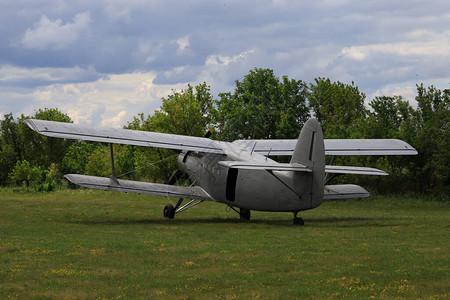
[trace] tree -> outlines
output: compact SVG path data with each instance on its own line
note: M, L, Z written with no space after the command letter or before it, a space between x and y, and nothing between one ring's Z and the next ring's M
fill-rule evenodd
M111 150L106 145L102 145L94 149L93 152L89 153L87 159L85 167L85 173L89 175L104 177L108 177L112 174L112 170L110 154L109 151ZM116 151L113 153L116 154Z
M39 165L46 169L50 166L51 163L55 163L59 165L66 154L70 146L76 142L70 139L61 139L49 137L36 133L26 126L23 122L30 117L22 115L18 121L21 140L24 148L24 158L34 165ZM57 109L40 109L30 118L37 119L64 122L72 122L69 116L61 112Z
M394 97L380 96L382 97L377 97L368 104L373 109L367 113L367 117L364 121L365 128L363 131L365 138L400 138L404 130L406 130L405 126L411 122L414 111L414 109L410 106L408 101L404 101L401 96L392 96Z
M213 97L210 93L210 87L203 83L193 87L189 83L187 89L179 91L173 91L172 95L162 99L162 105L154 114L146 116L142 113L135 117L125 128L129 129L195 136L203 136L207 130L212 124L213 114L215 110ZM167 182L170 178L177 168L176 158L177 154L172 150L156 148L134 147L128 146L122 149L117 155L118 158L123 157L123 161L117 164L127 170L131 166L125 167L127 163L126 157L134 156L134 166L137 171L137 176L141 176L155 181L160 180Z
M45 171L37 166L31 166L27 159L22 161L18 161L10 175L10 179L19 183L25 182L27 189L28 189L31 183L38 183L42 181Z
M366 112L364 104L365 94L360 92L358 88L352 83L352 85L344 84L338 81L331 83L330 79L316 78L315 83L310 85L311 93L309 97L309 104L315 116L321 124L326 138L351 138L354 133L353 126L361 119L365 118Z
M7 182L8 178L8 174L11 172L15 165L17 160L17 156L14 150L12 145L4 143L0 138L0 185L5 185Z
M22 142L23 138L22 138L18 122L15 121L12 113L10 113L5 115L3 120L0 123L0 128L2 145L9 145L15 153L16 159L14 163L18 160L22 160L24 155L24 146Z
M84 174L86 170L86 165L88 161L89 156L98 148L104 148L100 143L96 143L83 141L78 141L70 146L67 151L62 160L60 165L60 169L63 174L75 173L78 174Z
M267 69L255 68L248 73L244 78L242 82L236 80L236 87L233 93L223 93L219 94L220 99L217 103L218 110L216 114L216 122L223 123L222 130L222 138L229 141L240 139L281 138L297 138L301 128L308 118L309 114L306 102L308 92L306 84L300 80L289 79L284 75L281 80L273 74L273 70Z
M148 119L150 123L148 125L153 131L194 136L203 136L212 120L212 114L214 110L214 101L209 87L204 83L195 86L195 93L193 88L189 83L187 89L179 92L173 91L173 94L166 98L162 98L162 104L160 109L156 111L152 117Z
M23 122L30 117L23 115L15 120L12 114L7 114L0 123L1 128L0 147L0 170L2 175L0 175L0 184L5 184L7 179L7 174L11 173L17 162L26 162L34 167L40 167L44 170L48 168L52 162L60 163L68 147L73 141L62 140L43 136L36 133L26 126ZM39 109L32 118L67 122L71 121L68 116L63 114L56 109Z
M412 159L413 163L411 167L414 177L421 192L427 192L442 193L448 195L450 194L450 111L450 89L442 91L432 86L425 88L422 84L417 86L418 95L416 97L418 107L414 115L414 123L411 127L410 143L416 148L419 154Z
M381 96L372 100L369 104L371 110L367 111L367 116L361 119L353 126L354 130L353 137L372 139L396 138L404 140L407 140L407 135L410 130L414 109L409 105L408 101L404 101L401 96L395 96L391 97ZM380 193L401 193L413 189L411 182L411 173L407 170L412 157L398 156L359 156L348 158L348 164L352 165L372 167L378 168L388 172L390 176L383 177L371 176L358 176L353 181L366 187L375 189Z

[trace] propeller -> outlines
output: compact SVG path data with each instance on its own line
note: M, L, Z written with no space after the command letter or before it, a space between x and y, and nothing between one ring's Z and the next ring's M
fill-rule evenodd
M176 184L177 181L185 175L185 173L180 170L177 170L175 174L171 177L168 183L169 185L173 185ZM204 136L204 138L209 138L212 134L214 131L214 129L209 129ZM187 158L192 152L193 151L187 151L185 155L184 156L183 161L184 163Z
M177 170L175 174L171 177L168 183L170 185L174 185L185 173L180 170Z
M177 170L175 174L171 177L168 183L170 185L174 185L181 178L187 174L181 171L182 170ZM179 198L179 199L175 207L174 207L170 204L165 207L168 209L170 209L170 211L173 211L173 215L171 215L167 214L167 217L172 218L173 218L178 209L181 205L184 199L183 198ZM209 138L212 134L214 130L210 129L211 130L208 130L204 136L204 138ZM186 159L193 152L188 150L184 156L183 161L184 163ZM177 150L176 151L177 153L181 153L181 151ZM166 217L166 208L164 214Z

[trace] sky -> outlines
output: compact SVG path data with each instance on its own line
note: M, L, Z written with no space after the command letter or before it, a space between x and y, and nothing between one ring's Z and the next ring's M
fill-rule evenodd
M312 83L317 76L355 85L366 94L368 103L376 96L401 95L414 106L417 82L443 89L450 88L450 0L409 1L381 0L374 1L346 0L303 1L299 0L264 0L248 1L226 0L165 0L161 1L147 0L81 0L75 1L53 0L0 1L0 120L6 113L32 115L40 108L58 108L76 123L114 127L123 127L139 113L151 114L161 106L161 98L187 87L188 83L195 85L206 81L214 95L235 90L235 80L241 80L253 68L271 68L278 77L286 75L290 78Z

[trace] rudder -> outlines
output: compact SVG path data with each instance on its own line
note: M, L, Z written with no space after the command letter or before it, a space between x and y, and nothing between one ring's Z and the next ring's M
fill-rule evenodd
M310 196L310 204L311 208L319 206L323 200L324 190L325 155L324 140L321 125L316 119L309 119L305 124L302 129L290 162L293 163L298 163L306 166L313 171L311 175L309 192Z

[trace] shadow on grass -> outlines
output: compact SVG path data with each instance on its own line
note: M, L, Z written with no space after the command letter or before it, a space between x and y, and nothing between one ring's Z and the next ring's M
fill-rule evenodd
M113 219L115 218L107 219L104 218L100 219L94 219L72 220L67 222L72 223L90 225L141 225L139 224L174 226L179 226L218 224L227 224L240 225L244 224L253 225L263 225L276 226L293 227L292 219L253 219L249 221L232 218L176 218L172 220L166 219ZM382 218L360 217L330 217L328 218L305 218L305 227L322 227L326 226L339 227L386 227L404 225L410 224L411 220L408 218Z
M140 224L176 226L184 225L215 224L261 224L283 226L292 226L292 221L279 219L267 220L268 219L262 220L263 219L247 221L238 219L228 218L190 218L188 219L176 218L172 220L166 219L103 219L99 220L87 219L83 220L69 221L71 223L75 223L87 225L131 225L135 224L138 225Z
M324 224L328 224L332 225L336 227L372 227L370 226L379 227L389 227L394 226L405 225L410 224L411 220L410 218L398 217L399 218L385 217L349 217L330 217L328 218L322 218L312 219L304 222L312 223L313 225Z

